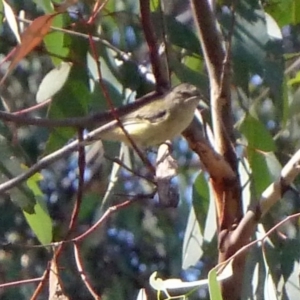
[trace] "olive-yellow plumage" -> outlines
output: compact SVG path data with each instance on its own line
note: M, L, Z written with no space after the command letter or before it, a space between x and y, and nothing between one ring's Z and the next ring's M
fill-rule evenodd
M120 121L127 132L138 146L143 147L148 147L160 144L167 140L170 140L181 134L182 131L186 129L191 122L196 108L202 98L200 92L195 86L186 83L182 83L163 95L142 106L131 112L119 116ZM130 143L123 130L116 124L102 132L100 138L105 140L120 141L130 145Z

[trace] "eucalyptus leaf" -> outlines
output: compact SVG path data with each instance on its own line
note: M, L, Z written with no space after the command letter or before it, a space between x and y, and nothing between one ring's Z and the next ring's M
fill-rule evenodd
M36 98L37 103L40 103L46 100L51 98L59 91L60 91L67 80L71 69L72 65L71 63L62 62L61 64L54 69L49 72L43 79L40 85L37 93Z

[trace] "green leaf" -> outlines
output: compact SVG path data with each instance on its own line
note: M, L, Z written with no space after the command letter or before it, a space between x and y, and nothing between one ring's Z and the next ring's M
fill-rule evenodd
M202 247L203 243L203 236L201 232L201 229L198 222L194 208L192 207L190 211L190 212L187 223L187 228L186 228L184 237L182 253L182 269L187 269L191 266L193 266L198 262L201 257L203 253Z
M48 99L53 97L63 86L68 78L71 68L72 64L63 62L60 65L50 71L43 79L40 85L37 93L36 98L37 103L40 103Z
M264 12L259 4L254 1L250 3L247 1L239 1L239 4L236 9L235 16L235 23L232 41L232 47L234 62L236 69L240 64L244 68L245 66L254 73L263 74L263 69L264 61L266 57L265 47L269 39L266 25ZM232 34L232 29L231 25L232 19L232 15L228 12L222 14L221 23L227 35Z
M280 27L282 27L289 24L294 23L295 17L294 13L297 11L299 5L299 1L297 0L269 0L266 6L265 7L266 12L270 14L277 22Z
M34 213L30 214L29 214L25 211L23 211L25 217L29 225L33 231L40 242L44 245L51 243L52 239L52 222L44 203L43 204L43 199L38 196L36 197L37 201L36 205L34 207Z
M49 118L55 119L73 117L86 115L91 95L88 88L88 78L86 72L84 68L80 66L74 65L71 70L69 77L66 83L63 87L53 98L48 115ZM58 128L53 130L47 142L46 149L44 154L50 153L58 149L69 141L76 133L76 129L72 128Z
M56 65L60 64L63 60L63 58L67 57L71 48L70 45L67 48L66 45L70 43L70 37L64 33L60 31L53 31L51 32L45 36L44 41L47 50L51 55L52 62ZM64 28L68 25L66 23L66 19L67 19L65 14L58 14L53 20L52 25L53 27Z
M37 200L36 204L34 207L34 214L28 214L27 212L23 211L25 217L29 225L37 237L41 244L46 245L52 242L52 221L49 215L47 208L43 199L43 194L39 187L38 182L43 178L40 173L36 173L36 174L30 177L27 181L27 185L32 192L35 196Z
M293 19L292 23L295 25L299 24L300 22L300 4L299 0L293 0L293 4L292 13Z
M128 61L127 62L123 62L123 63L119 68L120 81L123 85L125 88L129 88L133 90L137 89L141 83L141 77L140 72L138 66L134 62Z
M4 6L2 1L0 1L0 12L2 13L2 17L0 19L0 26L3 26L3 22L4 18L3 15L4 17Z
M247 154L249 163L252 170L252 176L255 188L255 192L259 195L273 180L272 175L270 171L267 159L268 159L269 152L275 151L276 147L272 137L263 124L256 119L249 115L243 120L243 121L239 129L246 139L248 145L247 150Z
M42 8L43 9L45 13L52 13L54 11L52 1L50 0L33 0L34 4L35 2L37 6Z
M285 69L283 55L283 40L281 30L275 20L269 15L265 14L266 23L269 39L265 47L265 50L267 54L264 63L264 75L265 83L269 86L273 101L275 105L276 110L276 114L281 120L284 113L284 103L282 99L284 84L284 71Z
M248 153L247 151L249 163L251 167L252 172L252 176L254 184L256 196L260 195L265 189L272 181L272 179L267 166L264 155L262 153L258 153L254 150L248 149Z
M297 72L296 74L292 79L288 80L288 85L292 85L290 86L297 84L297 86L300 82L300 72Z
M289 276L286 280L284 276L285 282L285 289L287 297L286 299L297 299L298 296L300 291L299 286L299 272L300 266L299 259L297 259L294 261L293 270L290 276Z
M289 114L290 106L289 101L288 86L286 78L285 77L283 81L282 92L283 90L282 96L283 100L282 98L282 123L283 127L286 126L287 123L289 119Z
M160 0L151 0L150 3L150 8L151 12L153 12L157 11L160 5Z
M261 5L258 1L248 1L242 0L237 6L235 14L235 25L232 32L232 13L224 11L220 21L227 36L232 36L232 52L234 72L235 76L234 79L236 85L242 87L247 96L248 93L249 78L254 74L260 75L271 90L271 94L277 109L278 117L282 112L282 90L284 74L283 45L282 35L279 27L275 20L270 15L266 14Z
M240 179L240 183L242 187L242 202L244 210L245 211L247 210L251 202L252 196L251 198L250 177L250 168L248 160L246 157L241 157L241 159L239 161L238 168L238 172Z
M196 215L196 217L199 223L201 228L203 229L205 225L206 217L208 212L210 197L209 189L207 179L202 171L197 177L194 183L193 188L193 207L195 211Z
M241 133L244 135L247 140L248 144L248 146L252 148L252 149L264 151L275 151L276 149L275 142L274 142L272 137L269 132L263 124L258 120L250 115L249 115L245 117L240 126Z
M23 154L20 148L7 141L7 139L0 135L0 151L1 155L0 164L0 182L3 183L10 179L14 178L23 173L24 169L22 168L23 160L24 160L22 156ZM20 184L10 190L9 194L11 201L23 210L27 211L27 213L33 213L36 202L35 198L31 191L28 188L28 187L22 184Z
M136 300L146 300L148 299L147 294L145 288L143 288L139 290Z
M33 192L35 196L43 196L43 194L39 187L38 182L42 180L43 178L43 177L40 173L36 173L27 180L27 185L32 192Z
M173 53L174 50L170 49L169 53L172 54L169 58L170 66L176 76L179 80L179 82L187 82L198 86L201 90L205 91L209 85L207 76L199 72L203 67L203 62L201 57L189 56L183 57L185 59L179 60L175 52Z
M203 173L200 173L194 183L193 188L193 205L190 210L184 237L182 255L182 268L186 269L194 265L198 262L201 257L203 253L202 245L204 240L203 235L205 223L207 216L209 204L210 195L209 194L208 184Z
M208 275L209 287L210 300L220 300L224 299L222 298L221 289L219 284L217 280L217 276L216 271L215 269L212 269L209 273Z
M199 55L201 52L201 48L200 43L194 31L189 27L185 24L182 23L177 20L174 16L168 15L169 16L165 16L165 20L169 37L171 43L175 45L188 50Z

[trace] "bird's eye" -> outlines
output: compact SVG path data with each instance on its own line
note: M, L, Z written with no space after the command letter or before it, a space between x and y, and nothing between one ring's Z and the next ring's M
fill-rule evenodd
M196 91L182 91L181 93L182 97L187 98L197 95Z
M191 95L192 94L188 91L181 91L181 95L184 97L190 97Z

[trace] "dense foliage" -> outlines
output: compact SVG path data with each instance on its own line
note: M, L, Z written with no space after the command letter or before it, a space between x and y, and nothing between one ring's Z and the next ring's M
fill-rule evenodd
M156 291L149 285L149 278L156 270L161 278L182 278L183 282L207 278L209 270L217 264L218 251L217 226L213 195L209 186L209 175L182 137L173 142L173 154L179 165L179 175L171 182L180 192L180 203L174 207L162 207L151 181L153 177L151 170L132 149L118 143L100 142L87 146L85 158L77 150L60 157L4 192L0 184L0 283L16 282L17 288L0 289L0 299L29 299L36 290L37 282L56 284L56 276L40 278L48 267L58 246L49 243L70 239L86 232L108 212L109 216L93 232L78 243L78 251L83 270L95 292L103 299L136 299L140 289L145 288L149 299L155 299ZM86 116L109 108L109 101L117 107L155 90L156 77L146 37L152 29L157 42L166 51L165 71L169 73L172 87L181 82L189 82L201 88L209 108L202 112L208 139L210 135L211 122L209 101L210 95L210 84L204 57L199 40L191 7L189 1L149 1L153 28L145 28L138 1L66 1L62 4L45 1L0 1L2 14L0 47L1 61L0 69L2 80L1 90L2 110L21 116L53 120ZM226 58L231 68L232 119L235 125L234 144L238 159L244 212L252 204L257 203L268 186L279 178L281 169L300 146L299 94L300 6L297 0L241 1L215 1L215 10L228 54ZM244 273L244 286L242 299L297 299L300 294L298 278L299 262L299 218L292 218L250 249ZM92 130L94 126L70 127L29 126L25 123L0 121L0 164L1 184L26 173L28 169ZM79 261L75 259L73 243L65 243L56 262L60 287L70 299L96 299L87 288L79 270ZM259 238L286 217L299 212L299 178L287 188L281 200L269 210L258 225L252 239ZM210 299L206 285L188 295L188 299ZM148 149L145 156L155 166L156 149ZM49 292L44 287L37 295L45 300ZM25 26L19 45L16 35ZM94 8L102 3L103 7L95 14ZM124 207L117 206L129 200L133 201ZM17 282L25 279L32 279L31 283ZM72 212L75 221L70 230ZM189 289L178 293L187 296ZM29 20L41 20L30 25Z

